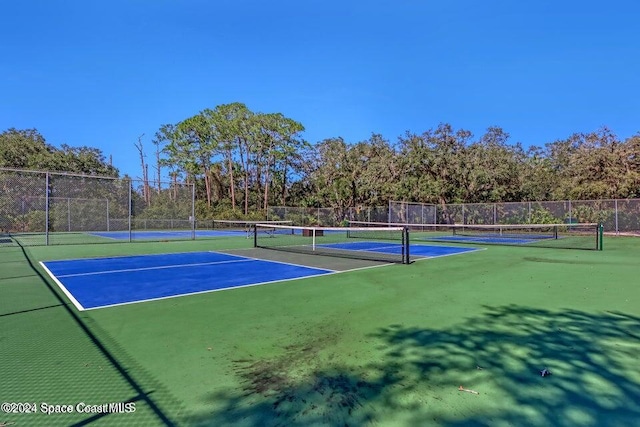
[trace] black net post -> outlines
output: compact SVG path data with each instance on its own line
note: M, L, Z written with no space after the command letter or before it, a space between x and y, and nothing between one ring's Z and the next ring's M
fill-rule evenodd
M403 258L403 263L406 264L410 264L410 256L409 247L410 249L409 240L409 228L405 226L402 235Z
M252 225L251 226L251 230L253 234L254 245L254 249L258 247L257 234L257 226L258 225L254 224Z

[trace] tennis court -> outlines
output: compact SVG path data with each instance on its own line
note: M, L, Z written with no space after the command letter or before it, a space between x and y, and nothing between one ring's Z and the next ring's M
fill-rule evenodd
M452 243L492 245L501 245L543 247L571 249L602 250L602 227L596 223L532 224L423 224L352 221L350 225L366 228L395 227L404 227L411 231L413 241L421 241Z
M135 402L135 413L0 414L0 421L26 425L186 425L190 426L423 425L502 425L563 426L636 425L640 419L640 375L636 367L640 348L640 295L637 280L638 241L629 237L605 237L605 251L560 249L526 244L510 246L425 241L419 230L410 231L408 246L402 246L402 231L357 229L349 233L263 233L252 239L235 235L203 240L21 247L18 243L0 248L0 375L3 395L20 402L98 405L111 402ZM402 247L412 256L409 264L400 263ZM545 369L552 373L542 378L540 371Z
M43 262L43 267L79 310L92 309L188 295L226 289L264 284L272 282L297 279L331 273L332 271L279 262L268 261L214 252L195 252L191 253L161 254L124 257L96 258Z
M333 273L338 271L280 261L275 261L211 251L96 258L84 258L68 260L53 260L39 263L79 311L87 310L230 289L304 278ZM318 246L352 253L356 251L356 257L363 252L390 254L399 254L403 245L369 241L361 242L326 244ZM412 245L412 253L419 258L430 258L470 252L477 249L452 247Z

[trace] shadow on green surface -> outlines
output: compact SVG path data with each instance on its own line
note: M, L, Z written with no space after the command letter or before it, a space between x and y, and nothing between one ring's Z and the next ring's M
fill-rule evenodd
M10 393L23 392L24 385L33 382L34 371L40 371L41 367L30 366L28 362L41 361L41 352L31 355L28 350L20 345L25 338L34 336L30 340L34 346L46 346L46 341L53 338L49 335L41 336L51 324L76 324L74 330L57 331L61 337L54 338L57 342L46 347L51 360L46 362L56 365L57 370L64 373L65 380L75 387L85 387L93 392L83 398L99 402L111 398L121 382L136 393L135 398L125 399L120 402L136 402L145 404L152 415L143 420L136 419L139 424L150 425L175 425L175 421L165 413L151 396L157 390L151 390L137 381L131 372L132 363L123 364L103 341L104 337L99 338L72 306L58 292L36 266L25 249L21 246L6 253L12 256L15 269L29 270L36 281L37 294L44 300L50 301L45 305L36 305L28 300L30 295L25 292L21 299L28 305L21 309L0 313L0 319L12 323L3 324L12 335L0 334L0 339L6 346L0 353L3 357L9 355L3 361L3 365L16 368L11 370L11 377L3 377L4 397L21 400ZM92 377L81 370L81 366L96 373L92 363L85 363L86 359L94 361L101 359L114 370L114 376L109 376L106 367L98 366L101 383L74 384L86 377ZM38 384L41 391L47 383L47 391L66 393L69 388L47 377L36 375ZM83 420L70 424L68 419L48 422L60 422L64 425L86 425L107 419L116 418L112 414L106 413L87 417ZM79 346L65 348L66 352L62 355L54 346L64 340L68 340L68 344ZM0 277L0 284L7 288L7 283L14 283L16 277ZM19 360L13 355L27 353L28 360ZM69 419L78 418L84 416L71 410ZM56 312L48 318L40 315L50 310ZM42 416L36 421L32 420L31 425L42 424ZM123 426L123 420L119 418L111 422ZM21 288L26 289L26 283L17 283ZM0 294L9 293L1 287ZM10 308L2 304L3 312ZM101 390L110 397L102 397ZM101 358L95 357L96 349ZM82 345L88 340L90 346ZM63 317L67 322L60 322ZM15 340L16 335L22 340Z
M513 425L546 426L628 426L640 423L640 376L638 372L640 349L640 319L623 313L592 314L574 310L553 311L513 306L485 307L485 314L469 318L445 331L395 325L378 330L369 337L375 340L379 357L361 362L341 357L342 362L316 357L321 348L308 341L284 349L279 357L269 360L235 360L235 371L242 388L209 395L209 404L221 408L213 414L194 417L189 421L199 425L257 425L266 426L349 425L394 425L490 426ZM458 391L460 385L478 391L478 395ZM543 377L539 372L546 368L553 374Z
M570 426L581 425L635 425L640 419L640 404L634 397L640 394L640 380L636 368L640 351L640 319L621 313L590 314L573 310L557 312L513 306L501 307L489 307L481 318L471 319L452 331L434 331L396 326L380 331L376 336L388 345L386 362L402 365L405 380L427 379L439 383L454 381L480 391L485 384L492 384L492 394L502 395L502 403L470 415L462 419L444 419L443 425L466 425L489 426L513 424ZM546 368L552 372L552 376L542 377L539 372Z

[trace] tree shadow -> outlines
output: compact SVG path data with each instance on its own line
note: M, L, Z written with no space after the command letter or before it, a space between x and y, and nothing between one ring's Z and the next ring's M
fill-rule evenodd
M217 409L212 413L193 416L188 422L198 425L245 425L280 426L337 425L343 426L384 425L394 422L400 425L489 426L506 425L555 426L620 426L637 425L640 421L640 375L637 371L640 352L640 318L617 312L595 314L572 310L552 311L512 305L486 308L482 315L469 318L447 330L440 330L394 325L379 329L366 338L374 341L365 361L343 355L333 359L319 353L333 344L309 338L297 345L284 348L280 355L271 359L257 360L244 359L233 361L235 375L242 389L211 392L206 402ZM460 385L478 391L477 395L458 391ZM552 373L542 377L540 371L546 368Z
M472 318L450 331L439 331L393 326L377 332L376 337L388 344L386 363L403 364L403 374L408 381L423 378L441 385L459 383L479 391L487 386L491 402L486 409L477 408L462 419L443 417L443 425L474 425L478 426L513 425L567 426L584 425L636 425L640 420L640 404L634 396L640 396L640 377L637 373L638 359L640 352L640 319L623 313L590 314L575 310L551 311L513 306L501 307L486 307L486 313L479 318ZM546 368L553 374L543 378L540 371Z
M41 367L35 368L29 364L33 360L9 359L3 363L15 367L10 378L2 378L2 391L19 393L25 387L37 387L38 394L46 390L48 395L86 387L85 395L86 402L100 402L102 392L112 396L122 396L122 400L112 401L107 403L130 402L138 402L144 409L137 411L140 416L136 418L135 423L172 426L177 424L165 411L167 405L179 415L178 406L173 399L165 398L168 394L157 382L145 381L144 385L137 378L139 372L145 372L137 366L135 376L131 371L132 363L123 364L120 358L125 352L119 351L118 358L114 350L116 344L105 345L106 334L98 335L93 331L99 327L89 319L79 314L37 267L36 263L26 249L19 245L20 266L31 270L35 276L53 296L54 304L17 310L0 315L1 319L11 320L17 316L22 316L20 325L17 319L12 325L18 324L18 334L13 334L23 338L33 336L29 341L37 342L38 348L47 348L47 354L50 358L45 361L56 367L48 372L69 372L66 390L62 390L64 386L53 380L55 375L38 377L37 382L30 379L35 373L40 372ZM64 318L68 317L71 326L75 328L53 333L42 324L42 317L35 320L24 318L25 315L36 315L44 310L64 310ZM108 415L107 419L117 418L120 414L107 412L106 414L95 414L73 424L69 420L59 421L60 425L85 425L100 421ZM62 341L68 344L64 352L57 353L59 349L51 341ZM71 418L81 418L84 414L73 410L66 414ZM90 360L101 364L96 368L90 363L78 364L80 360ZM162 409L156 399L159 395L163 405ZM34 359L42 363L42 359L35 354ZM130 397L132 389L135 393L134 397ZM113 422L123 424L121 419ZM150 385L158 386L151 390ZM102 382L97 384L96 377ZM4 336L0 336L0 341L4 340ZM152 378L148 374L145 379Z

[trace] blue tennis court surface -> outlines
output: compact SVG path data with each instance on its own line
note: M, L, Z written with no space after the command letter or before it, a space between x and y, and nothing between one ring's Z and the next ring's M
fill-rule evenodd
M328 248L339 249L353 251L361 251L376 252L392 254L401 254L402 249L402 245L398 243L370 241L360 241L356 242L344 242L332 244L325 244L317 245ZM434 257L458 254L480 250L477 248L470 248L447 246L442 246L420 245L410 244L409 249L411 257L417 256L420 257Z
M41 262L43 266L79 310L84 310L227 289L334 273L334 271L290 264L256 259L214 252L194 252L188 253L130 256Z

